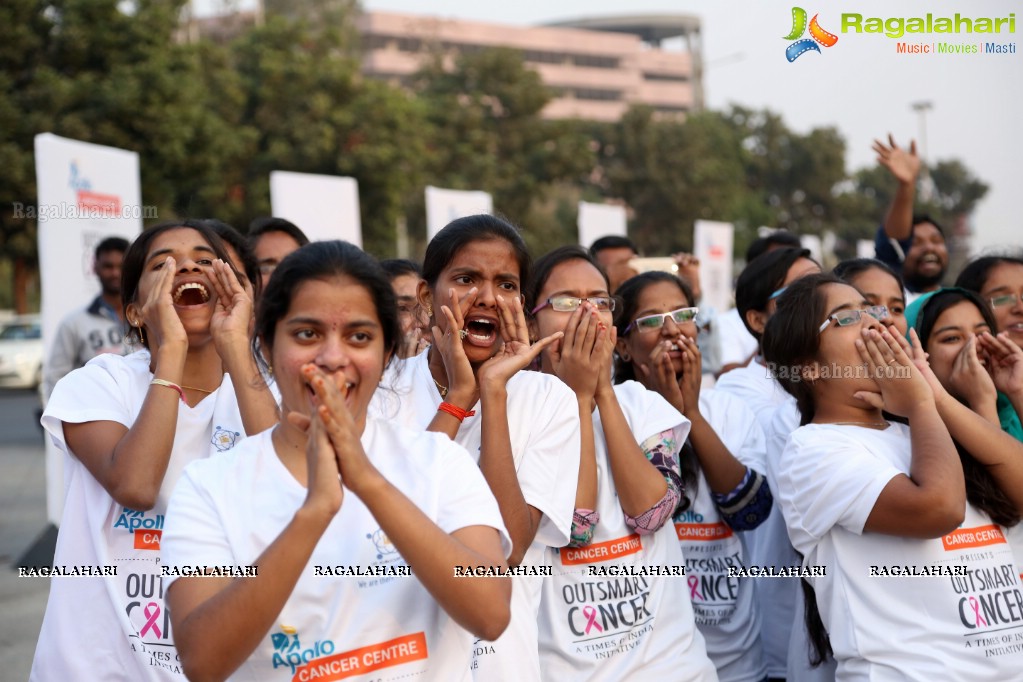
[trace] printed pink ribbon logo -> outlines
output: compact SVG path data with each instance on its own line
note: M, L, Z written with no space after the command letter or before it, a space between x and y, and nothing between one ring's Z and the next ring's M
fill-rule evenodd
M705 600L705 598L699 591L699 580L697 576L688 576L687 582L690 589L691 599Z
M157 624L157 620L160 616L161 610L159 606L156 602L150 602L144 609L144 616L148 619L140 632L140 636L144 637L149 630L152 630L157 638L162 638L162 632Z
M591 629L594 628L599 632L603 631L602 627L596 620L597 611L591 606L585 606L582 611L583 615L587 618L587 622L585 626L585 634L589 634Z
M988 623L984 617L980 612L980 605L978 601L975 597L970 597L968 601L975 614L975 626L988 626Z

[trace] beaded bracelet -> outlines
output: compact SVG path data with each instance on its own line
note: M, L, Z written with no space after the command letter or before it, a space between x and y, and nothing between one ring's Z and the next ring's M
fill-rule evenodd
M163 386L174 389L179 395L182 402L186 402L185 394L180 386L172 382L157 378L151 379L151 385Z
M460 423L467 417L475 415L475 410L465 410L447 402L443 402L438 406L438 410L442 411L456 418Z

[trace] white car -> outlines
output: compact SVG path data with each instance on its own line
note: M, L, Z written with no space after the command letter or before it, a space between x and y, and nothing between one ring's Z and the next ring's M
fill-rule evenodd
M29 315L14 318L0 325L0 387L11 388L37 388L41 382L42 376L43 348L40 317L36 315Z

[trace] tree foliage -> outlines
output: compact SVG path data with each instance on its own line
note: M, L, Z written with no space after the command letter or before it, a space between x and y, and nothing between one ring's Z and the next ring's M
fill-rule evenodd
M575 239L578 200L613 201L628 206L631 236L651 255L692 248L692 223L701 218L735 222L737 252L741 252L763 224L813 234L835 231L842 255L851 255L856 239L871 236L895 189L883 168L845 171L845 142L831 126L796 133L776 113L740 107L691 114L683 120L661 116L647 107L633 107L616 123L543 119L543 109L553 96L515 50L498 49L460 55L436 53L406 87L365 79L360 73L355 0L266 0L264 18L227 39L199 39L181 23L184 0L6 0L0 7L5 36L0 49L0 248L22 278L35 263L35 224L13 216L12 205L35 203L33 136L44 131L139 153L144 203L157 206L161 220L177 216L217 217L243 228L254 217L270 213L268 174L275 169L352 176L358 180L365 247L377 256L395 255L395 225L407 221L418 254L425 245L424 185L490 191L496 210L522 226L529 246L538 253ZM921 206L951 225L959 225L988 190L960 161L948 160L932 165L933 198Z

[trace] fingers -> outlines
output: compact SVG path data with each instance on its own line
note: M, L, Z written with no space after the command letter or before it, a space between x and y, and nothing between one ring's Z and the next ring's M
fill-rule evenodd
M599 329L598 325L602 324L595 310L591 308L584 314L585 324L580 342L579 350L582 355L587 356L592 354Z
M517 341L529 345L529 334L522 303L522 297L514 296L509 300L502 296L496 296L498 305L502 330L502 339L506 342Z
M457 324L456 329L462 329L463 327L466 314L471 308L477 297L478 291L477 287L472 287L466 294L459 298L454 288L449 289L449 293L450 309L455 312L453 317Z
M308 432L312 421L309 416L301 413L292 411L286 415L286 419L292 424L303 431Z
M915 140L911 140L909 148L909 151L912 156L917 156L917 151L916 144Z
M223 307L228 306L231 300L230 290L223 277L222 278L221 267L222 261L218 259L213 262L213 276L209 278L214 294L217 298L217 305Z
M452 308L446 305L442 305L440 309L443 318L446 324L445 325L447 328L446 332L453 336L459 333L464 327L459 315L453 312ZM435 327L433 328L437 329L440 327ZM458 309L456 305L455 310Z
M700 351L696 340L692 338L683 336L682 339L684 344L683 359L683 371L696 376L702 376L702 355Z
M866 403L874 408L881 409L885 407L883 398L880 393L865 391L857 391L852 395L856 398Z
M579 328L584 321L583 316L586 303L584 303L571 313L565 329L565 336L561 345L565 349L574 348L576 345L576 338L579 333Z
M546 348L564 337L564 332L558 331L551 335L542 339L531 345L525 355L525 356L530 362L534 359Z
M894 150L898 149L898 146L895 141L893 134L889 133L888 136L890 146L892 150Z
M877 333L865 328L862 333L863 339L856 339L856 347L865 363L872 364L875 368L887 365L877 345L877 341L874 337Z
M159 286L156 288L155 293L158 299L173 302L173 297L172 292L176 266L176 260L169 255L161 272L162 279Z
M308 383L313 390L320 403L320 407L325 407L333 419L351 419L345 400L349 390L347 386L339 387L334 380L328 377L318 368L311 363L303 366L302 371Z
M929 354L924 351L919 336L914 328L910 328L910 341L912 349L912 356L915 361L922 361L926 362L928 360Z

